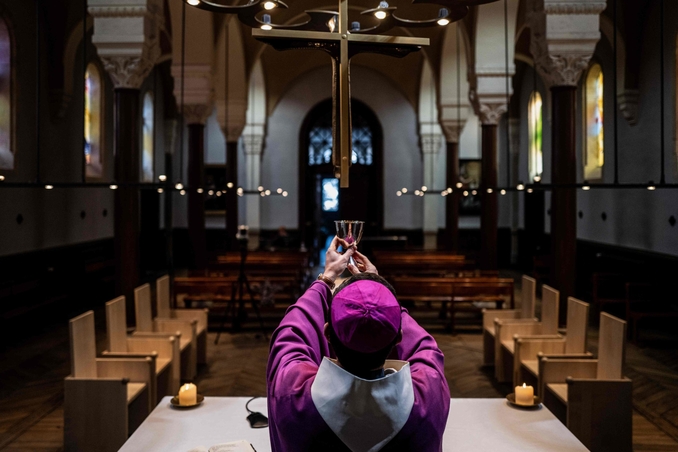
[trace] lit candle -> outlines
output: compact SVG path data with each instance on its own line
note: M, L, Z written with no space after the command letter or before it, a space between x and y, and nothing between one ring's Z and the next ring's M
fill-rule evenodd
M521 386L515 387L515 400L516 404L523 405L534 405L534 392L532 386L528 386L524 383L521 388Z
M179 394L179 404L188 406L191 405L195 405L197 402L197 388L193 383L188 383L180 387Z

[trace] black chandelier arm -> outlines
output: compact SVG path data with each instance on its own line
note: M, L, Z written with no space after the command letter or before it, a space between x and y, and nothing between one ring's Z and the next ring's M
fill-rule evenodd
M446 8L453 8L457 6L466 6L468 7L491 3L498 1L499 0L413 0L412 3L415 4L436 4L442 6Z
M436 3L446 5L447 14L444 16L439 16L433 19L417 20L411 20L398 17L395 13L397 7L379 8L375 8L367 10L361 12L361 15L374 15L377 11L382 11L386 14L385 18L380 20L377 26L369 28L357 30L350 30L354 34L381 34L387 32L396 27L407 28L425 28L437 26L440 19L446 19L451 23L462 19L467 16L469 9L467 5L453 4L443 1L416 0L412 3Z
M263 23L255 16L267 10L264 6L265 1L259 0L255 0L244 5L226 5L221 2L212 0L200 0L200 2L192 6L207 11L226 14L236 14L242 23L254 28L260 27ZM276 6L280 8L288 9L287 5L281 1L277 1Z

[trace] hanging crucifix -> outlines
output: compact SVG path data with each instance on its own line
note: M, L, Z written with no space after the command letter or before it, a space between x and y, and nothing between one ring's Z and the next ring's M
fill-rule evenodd
M338 0L339 11L305 11L310 20L302 24L284 25L273 25L269 14L263 14L259 19L258 14L278 7L287 8L285 4L276 0L255 0L244 6L227 6L207 0L186 0L190 4L209 11L237 14L241 22L253 27L252 36L278 50L303 49L314 49L326 51L332 57L333 77L333 129L332 133L333 143L332 163L342 188L349 188L349 170L352 159L352 140L350 78L350 61L353 56L362 53L377 53L397 57L403 57L429 44L429 38L391 36L381 34L395 27L426 27L444 25L465 17L468 12L468 5L490 2L495 0L413 0L413 3L434 3L442 6L436 19L417 21L401 19L394 15L395 9L382 0L377 8L364 11L360 14L375 16L379 21L378 26L362 30L359 22L353 22L349 28L348 0Z

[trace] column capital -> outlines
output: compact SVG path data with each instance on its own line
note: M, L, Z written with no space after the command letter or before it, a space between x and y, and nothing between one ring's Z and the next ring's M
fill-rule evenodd
M212 106L204 104L188 104L183 106L183 116L186 124L189 125L196 124L205 125L207 120L212 112Z
M153 68L161 53L159 42L159 32L163 19L163 9L161 0L88 0L88 11L94 20L94 33L92 39L105 70L109 73L116 89L126 88L139 89L144 80Z
M447 142L458 143L470 113L470 106L467 104L460 104L455 102L455 103L442 104L440 107L441 115L441 126Z
M217 99L215 102L217 110L217 119L222 131L226 137L227 141L237 141L243 133L246 122L246 116L247 104L246 100L238 99L229 99L227 102L222 99Z
M263 151L264 138L264 134L254 133L243 133L242 137L245 155L261 155Z
M606 8L606 1L566 0L528 0L527 12L531 33L531 51L537 69L548 86L577 86L579 79L588 66L600 36L600 13Z
M212 112L214 99L213 78L212 67L209 65L185 65L182 70L182 66L174 64L171 69L172 75L174 79L174 94L178 107L183 102L184 106L183 110L185 119L187 124L204 124L209 116ZM184 77L183 82L183 100L182 97L182 72Z
M442 145L444 141L444 136L439 133L421 133L421 146L423 154L436 154L440 152Z

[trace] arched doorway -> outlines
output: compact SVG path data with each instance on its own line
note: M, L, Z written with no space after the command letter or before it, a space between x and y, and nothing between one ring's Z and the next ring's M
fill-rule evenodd
M372 236L380 234L383 227L383 181L382 148L383 138L381 126L374 112L365 103L352 99L353 154L350 175L350 187L345 189L339 188L339 182L334 176L331 160L332 148L332 101L328 99L317 104L307 115L300 130L300 160L299 221L302 238L307 248L313 252L313 260L317 263L321 252L325 247L327 237L333 237L335 233L334 220L343 219L361 220L366 222L365 235Z

